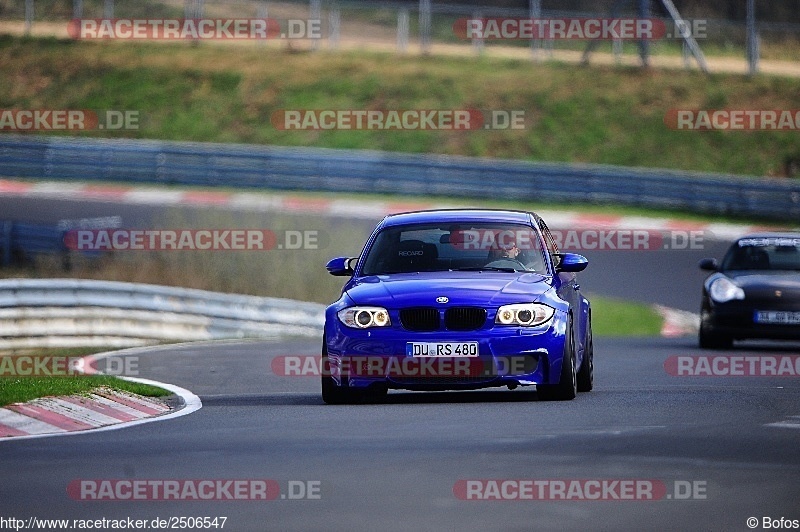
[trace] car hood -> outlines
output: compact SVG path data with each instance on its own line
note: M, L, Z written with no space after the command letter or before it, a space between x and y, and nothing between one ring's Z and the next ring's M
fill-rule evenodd
M723 272L726 276L734 280L738 286L745 290L745 293L767 289L768 290L778 289L783 291L785 296L795 296L800 298L800 272L780 271L743 271L729 271Z
M412 306L432 306L437 304L436 298L444 296L448 298L448 305L498 306L504 304L535 301L545 292L552 287L552 277L531 273L473 272L436 272L432 273L397 274L361 277L345 292L356 304L367 305L392 306L398 308Z

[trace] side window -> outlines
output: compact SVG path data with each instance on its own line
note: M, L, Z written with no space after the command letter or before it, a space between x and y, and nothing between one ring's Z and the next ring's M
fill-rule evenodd
M561 259L559 250L551 233L544 221L540 219L538 222L540 229L544 238L545 243L553 265L557 267Z

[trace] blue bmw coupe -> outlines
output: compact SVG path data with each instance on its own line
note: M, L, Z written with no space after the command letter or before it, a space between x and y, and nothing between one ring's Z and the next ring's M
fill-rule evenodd
M339 257L328 262L327 269L332 275L349 277L338 300L327 307L322 350L322 398L329 405L380 399L391 389L436 391L536 385L537 395L542 400L570 400L593 387L593 350L590 303L580 292L576 273L585 269L589 261L581 255L560 252L544 221L533 212L455 209L412 212L387 216L374 228L359 258Z

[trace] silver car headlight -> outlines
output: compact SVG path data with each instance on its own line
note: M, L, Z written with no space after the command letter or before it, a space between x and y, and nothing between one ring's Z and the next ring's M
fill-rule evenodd
M551 319L555 312L553 308L542 304L530 303L524 304L514 304L501 306L498 310L495 320L495 324L505 325L530 326L536 326L545 323Z
M737 299L742 300L746 297L743 289L737 285L731 280L726 277L719 277L713 281L712 281L708 289L709 296L717 303L722 303Z
M356 306L344 309L338 312L337 316L342 323L347 326L352 328L365 329L373 327L383 327L390 326L391 323L388 312L385 308L381 307L363 306Z

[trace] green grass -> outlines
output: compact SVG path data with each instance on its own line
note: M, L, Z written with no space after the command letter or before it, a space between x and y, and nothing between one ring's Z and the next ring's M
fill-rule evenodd
M20 377L0 376L0 406L21 402L25 402L36 398L49 396L80 395L87 394L100 387L106 387L151 397L160 397L170 395L169 391L153 386L126 381L113 376L99 375L70 375L68 376L36 377ZM97 349L70 348L72 349L50 349L27 352L26 356L37 357L41 356L60 357L78 357L101 352ZM10 356L6 354L1 356Z
M596 296L589 296L592 307L592 323L593 333L597 336L654 336L660 333L663 320L659 314L650 306L611 298Z
M266 47L209 44L193 47L182 43L80 42L0 36L0 60L5 74L0 78L0 108L39 109L67 108L139 110L142 128L125 132L88 131L82 135L368 149L580 163L598 163L758 175L784 175L788 161L800 158L797 132L694 132L669 130L662 120L671 108L745 108L800 109L800 80L768 76L706 75L695 72L561 64L486 58L409 57L365 52L311 53ZM525 110L526 130L488 131L279 131L269 120L278 109L480 109Z

